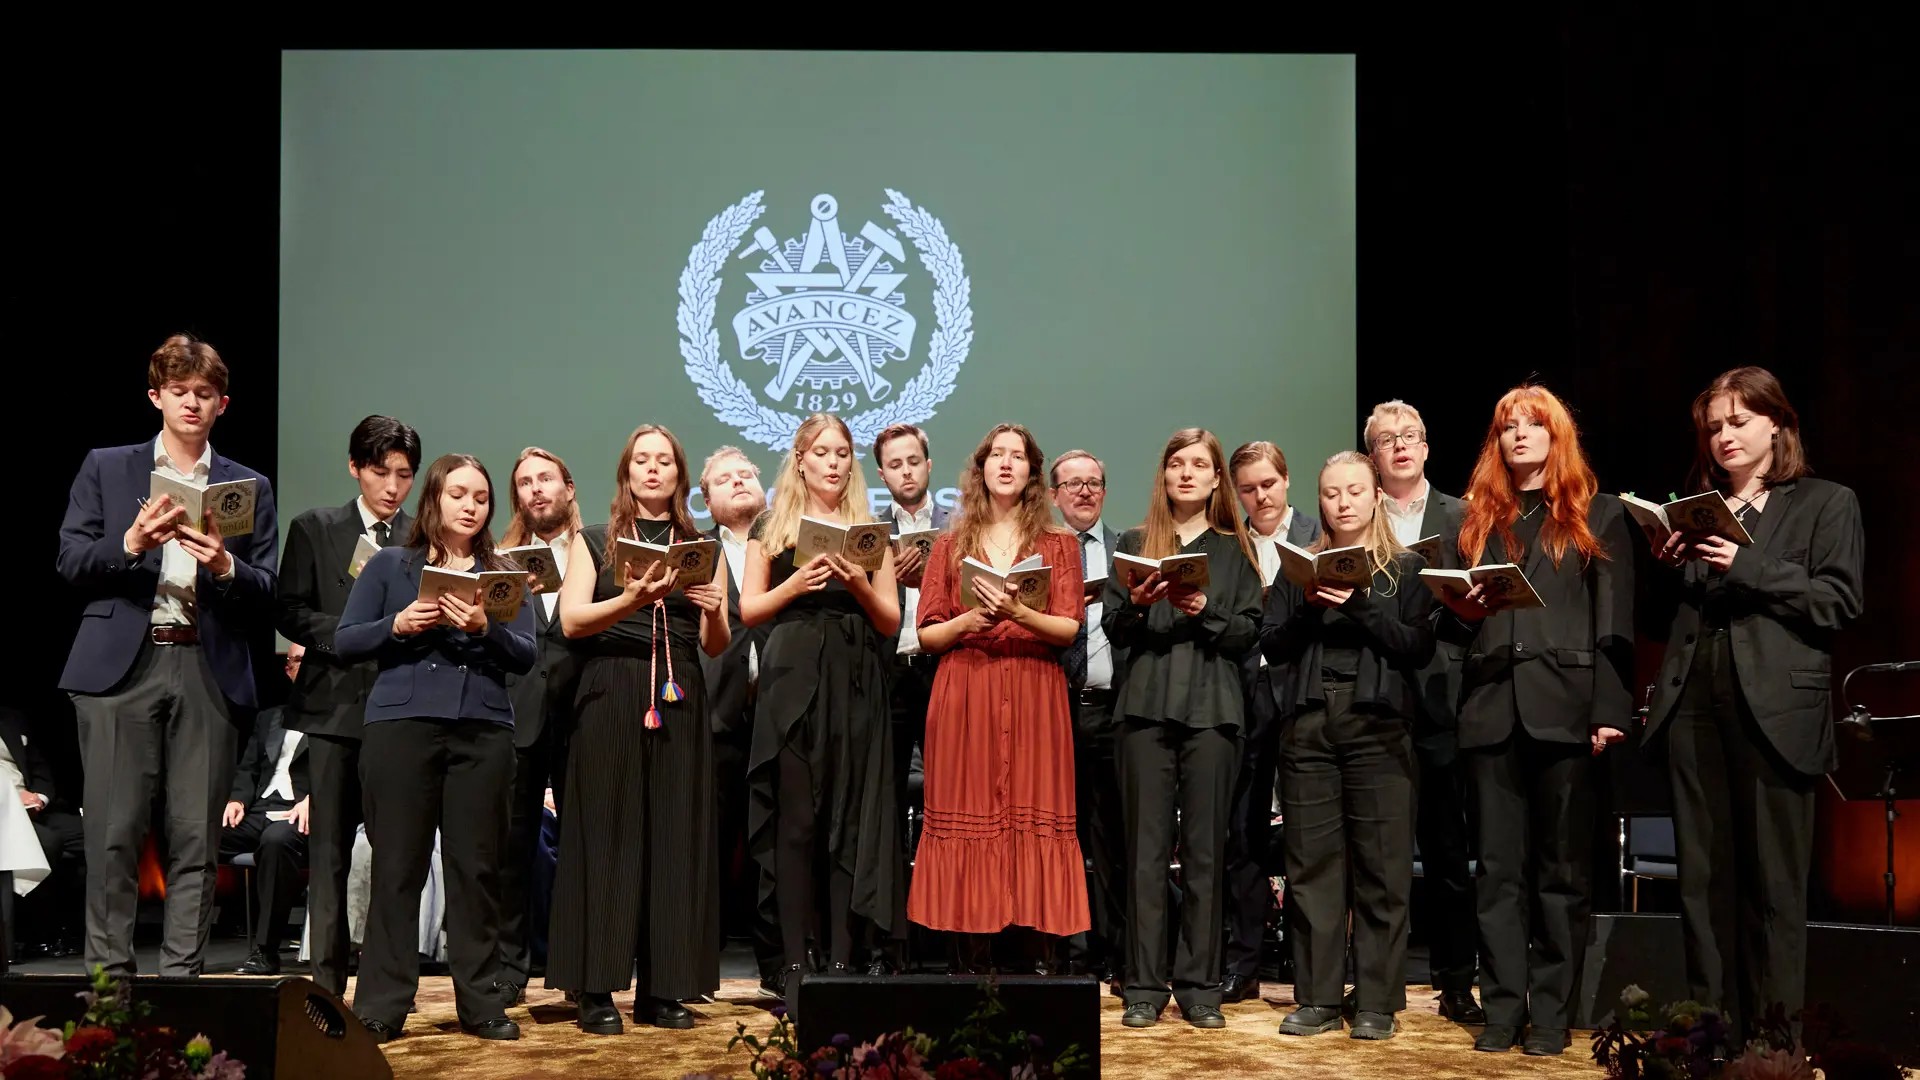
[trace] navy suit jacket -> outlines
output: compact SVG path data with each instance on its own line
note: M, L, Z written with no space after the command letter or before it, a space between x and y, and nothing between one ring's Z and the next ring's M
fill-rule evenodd
M149 439L135 445L91 450L74 481L60 535L57 570L87 601L59 686L64 691L89 694L106 693L123 680L132 667L147 636L161 571L162 549L153 549L130 561L123 548L124 537L150 491L155 441ZM236 706L257 706L248 637L272 631L277 568L277 524L272 486L264 476L216 453L211 456L209 484L252 477L256 482L255 528L251 534L225 540L235 566L232 580L220 583L206 567L199 567L196 582L196 620L202 652L224 695Z
M393 617L418 598L423 549L388 546L366 563L350 594L335 635L335 650L343 660L378 659L379 670L366 704L367 723L399 719L485 720L512 727L514 715L506 684L508 674L523 675L532 669L537 657L531 596L510 624L489 619L486 631L474 636L441 623L413 636L401 637L392 634Z

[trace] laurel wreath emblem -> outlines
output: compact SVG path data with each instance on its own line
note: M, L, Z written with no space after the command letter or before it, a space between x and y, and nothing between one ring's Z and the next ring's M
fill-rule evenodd
M748 229L766 210L760 203L765 191L755 191L708 221L679 279L677 321L685 372L718 420L738 430L744 438L774 451L789 449L801 417L761 405L751 389L736 376L722 354L714 316L724 268ZM970 286L961 255L939 220L896 190L885 188L888 199L882 210L897 222L935 282L933 301L937 324L929 344L926 364L887 404L845 418L856 446L869 446L878 433L894 423L921 423L937 414L937 407L953 392L956 375L968 355L973 337Z

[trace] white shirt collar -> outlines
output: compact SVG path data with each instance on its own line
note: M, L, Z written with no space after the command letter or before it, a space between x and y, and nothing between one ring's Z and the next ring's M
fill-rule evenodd
M1273 534L1261 534L1249 521L1248 526L1249 535L1254 539L1271 541L1283 538L1288 535L1294 516L1294 508L1290 504L1284 512Z
M1382 494L1390 512L1403 516L1411 516L1417 513L1423 513L1431 491L1430 482L1423 476L1417 494L1403 503L1383 491Z
M202 452L190 470L179 471L165 449L164 435L157 435L153 442L154 465L172 468L184 475L210 475L212 452L210 440L203 446Z
M908 511L897 501L892 504L895 523L911 529L932 528L933 502L932 496L929 492L924 498L920 511Z
M1098 519L1085 530L1076 531L1091 536L1094 541L1103 543L1106 530L1103 517Z
M745 536L736 532L726 525L719 525L718 530L718 537L723 543L735 545L743 545L746 540Z
M355 501L363 526L363 532L371 532L375 524L384 520L391 526L392 518L383 519L373 512L366 503L363 496L357 496Z

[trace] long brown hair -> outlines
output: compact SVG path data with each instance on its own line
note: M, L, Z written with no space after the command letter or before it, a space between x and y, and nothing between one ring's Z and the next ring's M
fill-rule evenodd
M971 556L990 562L983 552L982 539L990 520L991 502L984 479L984 464L997 437L1004 433L1014 433L1022 440L1029 467L1029 478L1020 493L1014 520L1017 539L1015 554L1024 551L1044 532L1059 530L1052 521L1044 464L1045 458L1034 436L1024 425L1001 422L989 430L973 451L960 477L961 513L952 550L953 563L957 566L962 557Z
M490 527L495 508L490 474L478 458L465 454L445 454L433 461L427 471L406 546L423 550L428 563L440 565L449 554L439 541L446 524L442 519L439 501L450 473L461 467L471 467L480 473L487 486L489 496L478 530L470 542L476 568L488 570L509 569L507 561L496 553Z
M1585 559L1609 557L1586 520L1599 483L1582 450L1575 421L1563 402L1543 387L1526 383L1507 392L1497 403L1465 494L1467 508L1458 539L1458 549L1469 566L1479 564L1490 536L1498 533L1512 562L1522 562L1526 552L1511 528L1520 515L1518 493L1502 452L1501 437L1507 424L1521 416L1531 416L1547 428L1550 437L1543 489L1548 511L1539 538L1556 566L1571 547Z
M867 522L871 517L868 494L859 458L851 452L856 445L846 424L837 415L822 412L811 415L797 427L791 449L783 461L776 481L772 503L760 536L763 554L772 559L796 543L801 519L806 513L808 495L800 460L827 428L835 427L847 442L850 453L850 465L838 512L840 521L852 524Z
M1217 480L1205 512L1209 526L1213 531L1234 536L1248 562L1257 569L1259 562L1244 524L1237 512L1230 476L1225 473L1227 459L1218 438L1208 430L1195 427L1176 430L1166 444L1155 472L1144 529L1143 556L1150 558L1162 558L1178 553L1181 546L1172 516L1165 475L1166 465L1177 452L1196 444L1204 445L1212 461Z
M675 461L676 479L670 502L669 518L675 539L682 541L695 538L699 531L693 521L689 504L691 485L688 463L682 445L668 428L655 424L641 424L627 439L617 463L606 538L606 554L609 561L613 559L619 537L629 535L639 517L641 505L630 484L630 465L638 440L649 434L659 435L668 442Z
M1321 532L1310 548L1316 553L1332 547L1333 538L1325 506L1320 504L1319 489L1323 486L1327 470L1340 466L1357 465L1365 467L1375 489L1374 510L1364 530L1361 543L1365 549L1374 572L1386 574L1390 588L1383 590L1382 595L1391 595L1397 587L1400 575L1395 556L1407 550L1398 540L1385 507L1377 464L1370 455L1355 450L1345 450L1333 454L1323 465L1316 484L1315 501L1321 523Z
M520 502L516 480L518 468L530 458L540 458L550 462L558 469L564 483L571 488L575 484L570 469L558 455L539 447L527 447L521 451L510 474L510 495L512 514L501 543L503 547L511 548L526 545L537 539L525 510ZM578 535L582 527L582 520L576 496L569 507L569 518L566 528L571 535Z
M1696 492L1710 491L1729 480L1727 472L1717 464L1712 453L1709 414L1713 399L1731 394L1737 403L1753 412L1770 418L1778 428L1772 447L1772 464L1761 481L1767 490L1780 483L1813 474L1803 448L1798 415L1777 378L1764 367L1746 366L1723 372L1693 401L1692 414L1696 432L1696 456L1688 481Z

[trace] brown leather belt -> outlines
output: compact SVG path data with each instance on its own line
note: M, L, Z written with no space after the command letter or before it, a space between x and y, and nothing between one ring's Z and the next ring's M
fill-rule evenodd
M154 625L149 628L150 641L156 645L198 645L197 628L191 625L179 624Z

